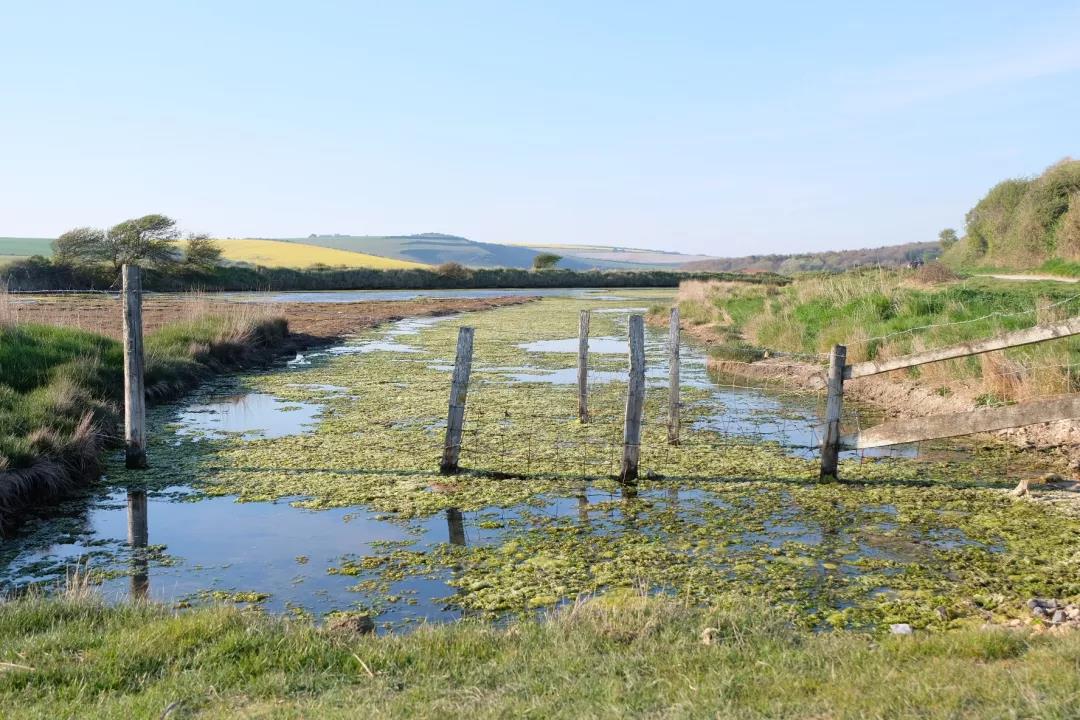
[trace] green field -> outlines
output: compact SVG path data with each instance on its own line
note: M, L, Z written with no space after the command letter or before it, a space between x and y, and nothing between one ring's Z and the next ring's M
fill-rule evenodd
M51 256L52 252L51 244L53 239L47 238L28 238L0 237L0 262L8 256L25 257L35 255Z

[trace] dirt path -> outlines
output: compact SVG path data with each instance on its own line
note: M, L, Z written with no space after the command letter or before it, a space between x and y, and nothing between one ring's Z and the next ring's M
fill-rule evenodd
M1059 276L1039 274L981 274L974 277L987 277L1001 280L1034 282L1037 281L1050 281L1066 283L1076 283L1080 282L1080 278L1072 278Z

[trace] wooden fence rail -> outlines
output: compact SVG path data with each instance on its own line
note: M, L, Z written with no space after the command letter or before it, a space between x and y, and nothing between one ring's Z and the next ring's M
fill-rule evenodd
M926 351L880 361L868 361L849 365L844 368L844 379L847 380L935 362L1031 344L1057 338L1080 334L1080 317L1075 317L1061 323L1033 327L1006 333L996 337L978 341L973 341L945 348Z
M840 450L859 450L1008 429L1054 421L1080 418L1080 395L1070 395L1027 402L1015 405L925 417L889 421L861 432L840 436L839 429L843 398L844 381L924 364L1002 350L1080 334L1080 316L1058 323L1048 324L1010 332L988 339L968 342L945 348L920 352L885 360L846 364L846 349L838 344L832 352L827 383L828 390L825 428L822 441L820 475L824 477L837 477L838 454Z

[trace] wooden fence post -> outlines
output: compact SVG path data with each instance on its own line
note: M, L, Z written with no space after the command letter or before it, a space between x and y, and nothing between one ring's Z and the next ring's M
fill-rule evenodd
M578 417L580 422L584 423L588 422L588 358L590 315L590 310L581 310L579 318L579 339L577 367L578 402Z
M835 345L830 356L827 388L826 421L825 431L821 447L820 477L837 479L838 459L840 444L840 423L842 412L844 373L846 361L846 347L842 345Z
M623 452L620 475L620 481L630 484L637 479L640 451L642 421L644 406L645 382L644 320L642 315L630 315L628 324L629 344L629 376L625 414Z
M126 467L132 469L145 468L147 464L146 453L145 420L144 357L141 302L142 288L140 267L124 264L122 268L123 298L124 380L125 405L124 409L125 427Z
M467 392L471 368L474 328L464 326L459 328L455 365L452 377L444 449L440 470L444 475L457 472L459 462L462 440Z
M677 306L671 309L669 331L669 399L668 422L668 441L670 445L678 445L680 440L680 325L679 310Z

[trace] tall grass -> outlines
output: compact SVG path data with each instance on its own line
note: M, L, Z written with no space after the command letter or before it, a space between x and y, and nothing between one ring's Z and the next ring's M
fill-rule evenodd
M835 343L847 346L850 361L886 358L951 345L1080 314L1080 289L1056 283L1007 283L985 280L931 282L922 274L903 271L875 270L800 279L784 288L750 287L723 283L690 285L679 293L682 315L713 326L721 343L741 342L776 351L824 355ZM1080 362L1080 340L1069 338L982 356L932 364L910 371L929 383L963 381L982 385L982 391L1001 401L1013 401L1080 390L1080 375L1073 366Z

